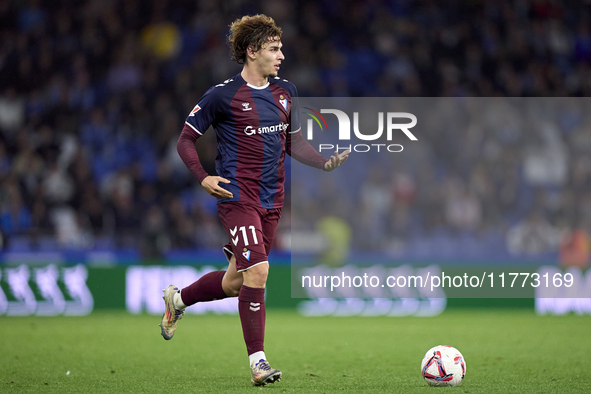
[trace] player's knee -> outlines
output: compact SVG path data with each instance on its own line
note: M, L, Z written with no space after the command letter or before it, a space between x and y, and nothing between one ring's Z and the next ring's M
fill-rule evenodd
M254 287L259 288L265 287L268 275L269 266L267 262L263 264L260 264L252 267L245 272L244 277L244 284L250 287Z
M226 272L222 280L222 288L226 295L230 297L237 297L239 293L241 287L243 283L243 278L242 274L232 271L232 273Z
M236 288L233 287L229 288L224 288L224 290L225 294L229 297L238 297L240 290L241 285L240 287Z
M222 281L222 287L225 294L230 297L237 297L238 295L243 282L242 278L236 278L232 280L230 280Z

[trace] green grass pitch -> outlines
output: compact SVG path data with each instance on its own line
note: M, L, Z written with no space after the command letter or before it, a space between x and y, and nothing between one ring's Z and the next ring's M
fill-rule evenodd
M283 381L263 388L252 387L238 316L184 316L172 341L164 341L160 335L159 317L145 315L135 316L120 312L98 312L86 317L0 317L0 392L119 393L256 392L260 391L306 393L366 392L438 393L449 390L459 393L526 393L591 392L591 377L587 366L591 349L591 316L536 316L532 311L514 310L459 310L431 318L364 318L358 317L306 318L289 311L268 310L266 352L272 366L283 371ZM426 350L437 344L448 344L457 347L467 359L467 373L463 384L456 388L430 388L420 377L420 362Z

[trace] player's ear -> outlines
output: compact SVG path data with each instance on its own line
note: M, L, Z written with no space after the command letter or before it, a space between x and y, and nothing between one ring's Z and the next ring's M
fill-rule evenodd
M257 53L252 45L249 45L247 48L247 58L251 60L255 60L256 58Z

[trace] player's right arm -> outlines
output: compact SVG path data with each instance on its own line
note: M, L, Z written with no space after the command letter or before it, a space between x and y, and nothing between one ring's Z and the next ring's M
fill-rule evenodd
M177 144L177 152L187 167L193 175L209 194L217 198L233 198L232 193L220 186L219 183L230 183L230 181L219 176L211 176L205 171L200 162L198 154L195 148L195 143L209 127L215 118L217 112L214 88L212 88L201 99L188 116L186 120Z
M229 191L219 186L219 183L225 183L229 185L230 181L222 177L218 176L207 176L201 183L201 184L209 194L217 198L232 198L233 194Z

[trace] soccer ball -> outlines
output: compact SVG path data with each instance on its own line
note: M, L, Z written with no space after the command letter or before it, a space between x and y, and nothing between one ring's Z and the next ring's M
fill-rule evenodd
M421 372L423 377L428 384L432 386L458 386L463 380L466 370L466 364L463 355L455 348L450 346L440 345L428 350L423 358L421 365Z

